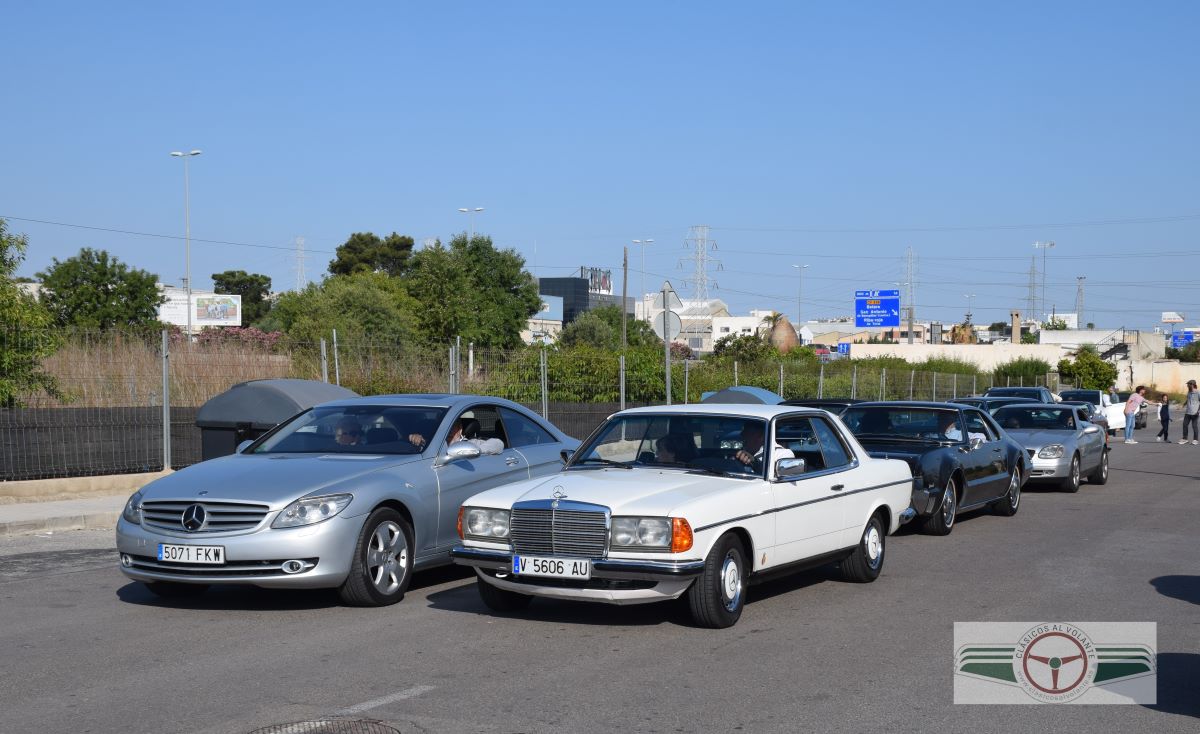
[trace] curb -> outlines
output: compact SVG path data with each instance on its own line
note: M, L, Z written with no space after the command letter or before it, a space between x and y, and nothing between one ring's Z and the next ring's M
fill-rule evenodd
M35 533L49 531L59 531L85 529L114 529L121 511L102 511L5 522L0 522L0 537Z

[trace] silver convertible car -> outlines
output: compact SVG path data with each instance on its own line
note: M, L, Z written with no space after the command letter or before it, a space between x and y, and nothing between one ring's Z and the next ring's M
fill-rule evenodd
M460 395L402 395L357 398L321 404L297 415L232 455L194 465L147 485L128 500L115 531L122 572L164 597L194 594L215 583L280 588L337 588L344 603L368 606L392 604L402 599L414 571L450 562L449 551L457 541L457 513L463 500L484 490L557 472L562 466L560 451L577 448L578 442L518 404L495 398Z
M1102 485L1108 481L1109 461L1105 433L1098 425L1087 420L1088 415L1082 407L1061 404L1015 404L998 409L994 414L994 418L1010 437L1022 445L1028 453L1031 465L1028 482L1052 482L1068 492L1077 492L1080 486L1081 477L1085 475L1089 483Z

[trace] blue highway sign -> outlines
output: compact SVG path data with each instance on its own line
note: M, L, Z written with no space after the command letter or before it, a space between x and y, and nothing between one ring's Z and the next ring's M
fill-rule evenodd
M855 324L857 328L868 327L896 327L900 325L900 290L856 290L855 295Z

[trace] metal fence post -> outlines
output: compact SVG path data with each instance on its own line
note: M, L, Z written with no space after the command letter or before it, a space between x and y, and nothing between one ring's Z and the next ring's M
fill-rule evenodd
M952 399L957 399L957 378L958 376L956 372L953 376L952 391Z
M454 348L455 370L455 377L456 393L461 393L461 336L456 336Z
M932 400L936 402L937 400L937 381L938 373L934 372L932 375Z
M914 399L915 370L910 370L910 382L909 399L910 401Z
M817 395L818 399L823 398L823 386L825 370L825 365L822 363L819 370L818 387Z
M544 348L540 352L541 393L542 411L542 416L548 419L548 363L547 354Z
M322 380L327 383L329 382L328 367L327 342L323 337L320 341L321 367L322 371Z
M684 404L689 404L689 393L690 365L692 360L688 359L684 361Z
M879 401L884 399L885 386L886 378L886 368L881 368L881 375L879 397Z
M852 365L852 381L850 393L850 399L856 399L857 379L857 364Z
M625 355L619 355L619 388L620 410L626 409L626 366Z
M972 395L978 394L977 387L977 376L972 374Z
M474 346L473 342L470 342L468 348L468 378L473 379L475 375L474 352Z
M171 470L170 399L169 352L169 336L168 331L164 329L161 333L162 357L162 436L163 471Z
M783 397L784 389L784 366L781 361L779 365L778 394Z
M452 394L457 394L456 383L454 346L450 345L448 349L448 392Z
M338 344L337 333L336 329L332 329L332 342L334 366L335 384L340 385L340 368Z
M734 386L739 386L739 380L738 361L734 359L733 366L733 382Z

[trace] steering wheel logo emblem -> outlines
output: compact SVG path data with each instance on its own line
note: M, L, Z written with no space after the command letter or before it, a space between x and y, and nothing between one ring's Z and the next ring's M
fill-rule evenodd
M1094 646L1086 633L1071 624L1042 624L1023 635L1013 660L1013 670L1018 683L1033 697L1044 702L1066 702L1078 697L1088 690L1095 677L1098 661Z
M193 504L186 508L181 515L181 524L186 531L191 532L195 532L201 530L205 525L207 518L207 514L205 508L200 504Z
M568 496L561 485L555 487L552 493L552 501L551 506L553 509L557 509L560 501Z

